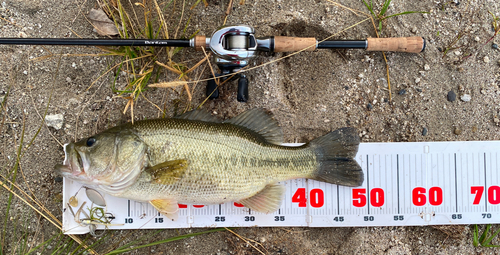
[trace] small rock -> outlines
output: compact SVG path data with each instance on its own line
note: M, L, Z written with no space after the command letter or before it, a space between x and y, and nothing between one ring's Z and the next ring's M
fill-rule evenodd
M426 71L430 70L430 65L426 64L424 66L424 70Z
M55 128L56 130L60 130L62 128L64 120L64 116L61 114L57 114L53 115L46 115L45 117L45 121L47 126Z
M415 84L416 82L417 84L420 82L420 78L416 78L415 80Z
M382 100L386 103L389 102L388 98L384 98L384 100Z
M62 182L63 181L63 177L59 176L55 177L54 181L55 179L55 182Z
M22 38L26 38L29 36L24 32L20 32L18 35L18 37Z
M454 132L455 135L459 135L463 132L462 131L459 127L455 127Z
M477 42L481 41L480 40L480 39L477 35L474 40Z
M478 129L477 125L474 125L472 128L472 132L475 133L476 133Z
M494 123L497 125L499 125L500 124L500 120L498 116L494 116L493 119Z
M368 102L367 107L368 110L372 110L373 108L373 106L369 103Z
M489 57L487 56L486 55L483 59L483 60L485 63L489 63L490 61Z
M471 96L468 94L463 94L460 98L461 100L465 102L469 102L471 100Z
M463 91L466 89L461 85L458 86L459 91Z
M462 55L461 51L455 51L454 54L458 56Z
M424 127L422 131L422 135L425 136L427 135L428 131L428 129Z
M498 51L499 47L497 44L492 44L492 48L495 49L497 49Z
M406 94L406 90L405 89L401 89L398 93L399 95L403 95Z
M70 77L67 77L66 80L68 83L72 83L70 82L72 81Z
M447 100L451 102L452 102L456 100L456 95L454 91L449 91L447 95Z

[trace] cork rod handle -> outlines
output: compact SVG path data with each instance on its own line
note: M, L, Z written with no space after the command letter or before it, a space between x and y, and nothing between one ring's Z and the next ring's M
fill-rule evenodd
M314 51L316 48L317 44L317 40L314 38L287 37L284 36L275 36L274 39L274 52L290 52L299 51L305 49L307 50L305 51Z
M425 39L421 37L403 37L399 38L367 38L367 51L393 51L398 52L419 53L425 50Z

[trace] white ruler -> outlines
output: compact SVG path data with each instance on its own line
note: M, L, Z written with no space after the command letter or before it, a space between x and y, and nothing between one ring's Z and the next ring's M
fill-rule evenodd
M122 199L103 194L107 204L107 211L112 213L115 218L112 222L124 225L108 227L112 229L192 228L207 227L282 226L334 227L349 226L393 226L500 223L500 141L475 141L473 142L429 142L407 143L364 143L360 145L356 159L362 167L365 175L363 186L354 188L328 184L312 180L300 179L283 182L287 189L285 198L279 210L271 214L257 213L237 204L231 203L216 205L181 205L178 221L173 222L159 213L149 204ZM80 189L81 185L65 178L63 192L64 207L63 220L63 229L66 234L80 234L89 232L89 226L79 226L68 208L67 201ZM77 196L81 206L82 201L88 201L86 206L92 205L82 190Z

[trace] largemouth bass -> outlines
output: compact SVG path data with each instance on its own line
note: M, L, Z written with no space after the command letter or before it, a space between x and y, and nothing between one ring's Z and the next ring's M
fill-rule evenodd
M63 165L57 165L55 169L65 177L79 182L113 196L151 203L157 210L173 220L177 219L178 203L199 204L217 204L229 202L238 202L251 209L259 212L270 213L279 209L286 189L277 182L298 178L308 178L329 183L350 186L360 186L363 182L363 171L354 159L358 149L359 138L354 128L343 128L317 138L302 146L296 147L281 146L282 140L282 132L276 121L262 109L254 109L245 112L229 120L221 121L202 110L192 111L175 118L138 121L115 127L78 142L65 145L65 159Z

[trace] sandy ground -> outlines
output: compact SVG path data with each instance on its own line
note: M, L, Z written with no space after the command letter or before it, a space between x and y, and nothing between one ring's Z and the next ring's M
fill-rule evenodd
M246 103L237 103L235 83L223 86L220 99L207 102L203 107L223 118L232 117L250 108L263 107L271 111L282 126L286 142L304 142L340 127L349 126L358 128L364 142L500 140L500 128L497 118L500 108L500 51L491 45L500 43L498 38L482 46L493 34L490 11L500 17L500 5L497 0L443 1L423 1L393 0L387 14L409 11L424 11L429 13L398 16L384 21L383 37L410 36L424 36L428 42L426 52L419 54L386 53L390 69L393 100L388 102L386 69L382 54L355 50L305 52L249 72L250 100ZM0 46L0 92L3 98L9 92L6 111L2 111L3 124L1 128L1 161L3 175L14 165L17 145L22 141L25 152L20 163L24 176L17 176L19 185L27 190L28 185L51 212L60 218L62 184L52 168L63 160L62 143L86 137L110 127L130 120L130 112L122 114L127 101L113 96L110 85L114 77L111 73L86 89L114 63L112 58L66 55L45 59L34 59L52 54L94 54L103 52L93 47L23 46ZM370 228L245 228L235 230L238 234L260 242L272 254L343 254L347 253L396 254L447 254L496 253L498 250L473 248L471 227L437 229L432 227L376 227ZM247 24L255 27L259 36L275 35L312 36L322 39L333 34L335 39L363 39L376 36L370 22L342 31L365 18L323 0L247 0L244 5L235 4L227 24ZM92 1L5 0L0 5L0 37L81 37L93 38L98 37L84 17L96 3ZM222 232L183 240L141 251L136 253L150 252L200 254L257 254L255 250L229 232ZM7 232L20 231L39 243L58 231L44 220L40 223L34 212L15 198L7 223ZM200 29L200 34L209 35L222 24L228 1L209 1L208 7L199 6L191 11L187 10L195 1L189 0L186 4L186 17L191 16L188 34ZM152 89L143 94L148 100L166 109L168 117L186 107L187 96L179 90ZM135 120L158 117L162 114L149 102L140 98L134 107ZM48 114L63 114L64 124L60 131L43 125L32 145L28 145L39 129L49 100ZM202 53L185 48L178 60L192 65L203 57ZM129 231L117 231L113 239L133 240L150 232L138 231L126 236ZM280 58L284 53L263 54L251 61L252 66ZM151 241L199 230L165 230ZM4 222L8 193L0 189L0 219ZM340 4L367 12L362 0L342 0ZM192 104L197 106L204 98L204 85L199 84L194 92ZM3 250L8 254L14 250L16 240L9 240ZM447 100L448 91L454 91L458 98L452 102ZM460 100L465 95L470 95L470 101ZM450 47L455 47L444 56L443 51ZM121 74L118 84L123 84L125 80ZM174 18L169 17L170 24L176 24ZM170 79L162 74L160 81ZM26 219L30 224L19 224ZM208 68L202 77L208 77Z

